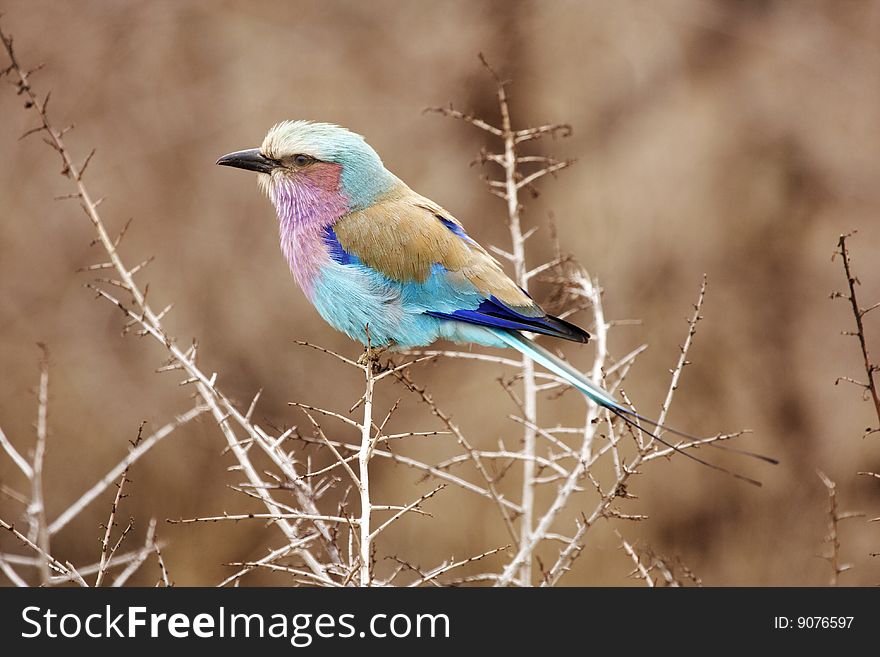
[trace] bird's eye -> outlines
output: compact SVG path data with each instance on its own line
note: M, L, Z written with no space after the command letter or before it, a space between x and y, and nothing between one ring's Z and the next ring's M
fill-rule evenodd
M314 158L312 158L307 155L302 154L298 154L293 157L293 162L298 166L304 166L312 162Z

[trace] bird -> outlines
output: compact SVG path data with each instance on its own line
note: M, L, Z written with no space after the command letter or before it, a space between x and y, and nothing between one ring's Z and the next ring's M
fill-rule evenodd
M467 232L463 224L443 207L416 192L386 168L380 156L361 135L332 123L291 120L277 123L267 133L260 147L232 152L220 157L215 164L256 172L259 186L273 203L279 222L280 247L296 282L326 323L367 347L367 353L384 349L403 350L425 347L440 339L491 347L512 348L556 374L595 403L632 425L641 422L691 438L695 437L656 423L617 401L608 391L534 340L529 334L547 336L583 344L591 338L587 331L547 312L505 273L498 261ZM690 459L724 470L675 447ZM663 444L671 445L650 432Z

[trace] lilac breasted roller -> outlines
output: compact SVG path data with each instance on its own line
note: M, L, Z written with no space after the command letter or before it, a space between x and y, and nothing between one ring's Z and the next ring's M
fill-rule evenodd
M402 349L427 346L439 339L496 347L512 347L567 381L589 398L629 423L641 419L658 426L620 403L581 372L523 334L541 334L581 343L589 341L589 333L565 320L549 315L503 271L498 262L473 238L450 212L411 189L385 167L378 154L361 136L337 125L305 121L284 121L271 128L260 147L226 154L216 164L258 172L259 185L275 206L280 226L280 244L295 280L322 317L335 328L366 345Z

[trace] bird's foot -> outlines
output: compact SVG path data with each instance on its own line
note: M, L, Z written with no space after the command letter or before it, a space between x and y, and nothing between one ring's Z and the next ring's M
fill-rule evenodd
M357 361L359 365L364 366L371 365L375 371L379 368L379 356L386 351L387 347L381 346L383 347L372 347L366 348L364 352Z

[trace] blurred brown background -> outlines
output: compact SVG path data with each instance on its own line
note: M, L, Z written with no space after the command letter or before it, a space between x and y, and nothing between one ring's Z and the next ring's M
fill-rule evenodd
M855 387L833 384L839 374L863 378L857 343L839 334L854 323L847 304L827 298L845 282L839 262L830 262L839 233L859 229L851 244L865 306L880 300L880 2L799 2L684 0L657 2L155 2L5 0L0 8L23 61L48 63L34 83L52 93L51 111L58 124L77 123L68 143L82 156L98 147L87 177L94 194L109 196L101 211L113 228L135 218L122 250L131 264L155 253L147 278L155 307L175 302L166 327L184 343L198 337L205 370L220 372L219 386L243 402L265 387L257 415L266 426L302 423L288 399L346 410L362 391L357 374L291 342L303 338L354 356L360 349L326 327L293 284L278 249L274 214L250 176L212 166L223 152L259 145L268 126L285 118L333 121L363 133L402 179L456 214L480 242L507 246L503 203L487 194L470 162L484 141L476 129L420 111L447 102L495 118L493 90L476 57L481 50L510 79L514 119L520 126L553 120L573 124L572 138L540 145L560 157L578 158L576 166L542 185L543 195L526 207L528 226L555 214L562 242L603 283L607 317L644 322L611 330L611 351L619 357L641 342L650 343L625 386L642 411L656 414L704 271L710 279L704 315L670 418L674 425L702 432L751 428L755 433L738 445L780 456L778 468L725 457L720 460L765 480L756 490L680 458L653 464L629 486L640 498L627 508L651 519L618 527L631 542L646 541L656 552L678 556L708 585L816 585L828 582L830 569L821 557L828 497L814 470L821 468L839 483L841 507L880 516L880 485L856 471L880 471L878 437L861 438L873 415ZM87 279L75 269L99 260L90 225L74 204L51 199L68 191L55 155L35 138L16 141L34 119L6 83L0 94L0 282L0 425L23 453L33 444L38 340L52 348L49 451L46 466L48 514L52 519L122 456L142 419L154 429L189 406L175 375L153 374L164 354L153 342L120 336L121 316L81 286ZM171 436L135 468L123 516L134 516L139 537L148 521L257 508L225 486L239 482L215 424L206 419ZM506 544L506 534L493 506L447 490L429 505L435 519L410 518L385 537L380 548L426 566ZM416 372L478 445L515 444L521 428L506 418L516 410L496 382L497 367L444 361ZM257 524L159 525L171 576L179 584L213 584L231 571L222 563L260 557L279 535ZM631 566L606 522L597 525L567 584L626 584ZM842 557L856 566L841 583L877 585L880 526L856 518L842 526ZM54 539L53 552L77 563L95 562L111 497L107 494ZM414 472L377 464L375 484L386 503L407 503L425 486ZM437 428L429 414L396 386L381 390L382 408L404 396L398 427ZM542 407L542 422L578 422L584 403L572 394ZM406 451L431 461L458 452L453 440L443 437L410 445ZM531 242L531 263L553 255L546 228ZM0 481L16 488L25 484L3 456ZM4 497L0 517L20 521L22 506ZM880 317L868 317L869 338L880 355ZM153 584L159 572L152 564L135 581ZM567 352L586 368L593 352ZM13 550L12 537L0 535L0 548Z

